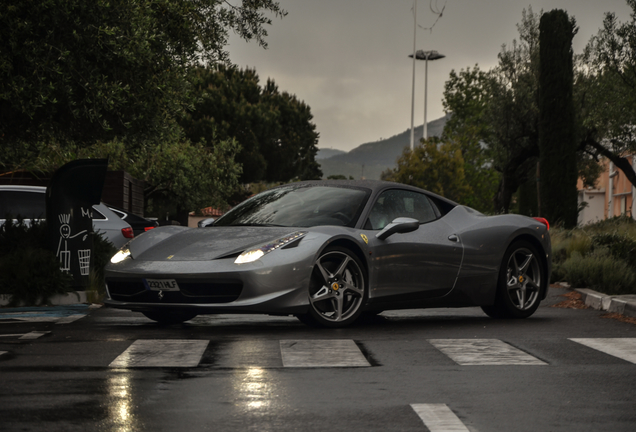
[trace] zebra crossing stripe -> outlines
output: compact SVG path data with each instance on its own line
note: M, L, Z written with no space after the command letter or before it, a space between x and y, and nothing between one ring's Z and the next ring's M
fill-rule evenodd
M56 324L67 324L73 322L86 316L86 314L73 314L75 315L71 315L60 318L56 321Z
M23 340L29 340L38 339L38 338L47 334L52 333L49 331L33 331L31 332L23 335L18 339Z
M154 367L197 367L208 345L209 341L205 340L136 340L131 346L114 360L109 366L115 368Z
M468 432L468 429L446 404L412 404L410 405L422 420L430 432Z
M280 340L280 347L283 365L285 367L369 367L371 366L363 354L353 340Z
M463 366L474 365L545 365L546 363L502 341L495 339L432 339L428 342L445 354L458 364Z
M594 349L619 358L632 363L636 364L636 338L569 338L570 340Z

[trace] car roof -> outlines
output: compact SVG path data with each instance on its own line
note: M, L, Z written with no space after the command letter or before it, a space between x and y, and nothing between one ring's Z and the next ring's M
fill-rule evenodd
M388 189L403 189L415 191L426 194L451 206L458 206L459 204L442 196L436 194L417 187L395 182L380 180L310 180L308 181L304 181L282 185L280 187L294 186L296 185L301 186L305 185L310 186L327 186L363 188L371 190L373 196L381 192Z

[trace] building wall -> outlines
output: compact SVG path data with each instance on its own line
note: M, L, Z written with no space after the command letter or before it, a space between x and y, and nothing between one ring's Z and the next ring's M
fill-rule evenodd
M622 171L618 169L608 159L602 159L602 163L604 170L593 188L583 188L583 182L579 179L577 186L579 193L579 204L584 201L588 204L579 214L579 225L595 222L604 219L622 215L633 217L636 213L634 206L636 202L635 198L636 194L636 190L625 176ZM627 156L627 158L633 166L636 161L634 156Z

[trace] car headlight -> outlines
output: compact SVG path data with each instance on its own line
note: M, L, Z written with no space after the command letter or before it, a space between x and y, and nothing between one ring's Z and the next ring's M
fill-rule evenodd
M110 262L114 264L118 263L122 261L131 256L130 250L127 248L122 248L112 257L111 258Z
M254 262L266 254L296 241L305 236L308 232L295 232L278 239L263 246L245 251L238 256L234 262L236 264L240 264Z

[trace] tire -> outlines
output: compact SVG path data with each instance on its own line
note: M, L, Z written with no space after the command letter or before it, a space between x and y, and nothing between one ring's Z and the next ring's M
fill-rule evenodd
M159 323L163 325L179 324L192 319L198 315L196 313L180 311L150 311L146 312L142 312L146 317Z
M364 267L358 257L348 249L341 247L330 247L321 253L314 266L308 290L309 300L309 310L307 314L297 316L300 321L308 325L335 328L345 327L353 323L360 315L368 295Z
M491 306L482 306L482 310L489 316L493 318L526 318L532 315L538 308L541 300L541 295L544 288L546 271L545 266L536 248L531 244L525 241L517 241L511 244L504 255L499 273L495 303Z

